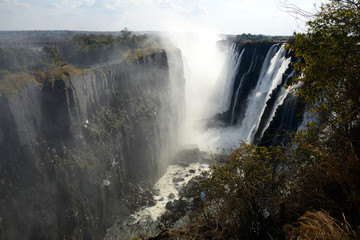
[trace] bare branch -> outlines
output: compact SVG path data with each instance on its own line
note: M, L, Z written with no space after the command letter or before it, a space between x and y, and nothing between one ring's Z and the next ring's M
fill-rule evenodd
M299 26L301 25L299 23L299 22L303 22L303 23L307 22L315 17L315 13L304 10L294 4L286 2L288 1L286 0L280 2L280 6L281 10L290 14L296 20L298 27L299 28L304 31L306 30Z

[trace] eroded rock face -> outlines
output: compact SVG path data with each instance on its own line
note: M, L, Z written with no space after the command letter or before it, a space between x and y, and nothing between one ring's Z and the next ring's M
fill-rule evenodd
M159 176L167 165L176 145L183 109L183 95L184 81L182 67L179 63L180 53L176 51L168 53L163 51L133 62L106 66L99 69L94 69L83 75L70 77L70 81L56 79L53 85L40 86L35 84L30 84L18 94L8 98L3 97L0 102L0 238L9 239L46 239L69 238L98 239L103 236L108 226L112 224L115 215L125 215L130 213L132 205L141 191L141 186L152 184ZM176 60L178 69L173 69L169 62Z

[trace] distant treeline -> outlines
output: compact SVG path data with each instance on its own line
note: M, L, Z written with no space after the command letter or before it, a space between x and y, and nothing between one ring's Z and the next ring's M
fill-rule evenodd
M137 58L140 54L149 53L149 49L154 49L160 46L161 42L160 38L144 34L140 35L135 35L125 28L117 34L90 33L62 32L67 35L55 44L47 45L46 43L55 42L50 40L43 42L46 44L40 47L30 47L25 42L12 48L11 45L0 47L0 78L7 73L27 72L32 71L38 71L70 64L80 67L88 67L97 64L121 59L132 58ZM22 36L21 39L31 36L35 39L34 34L44 41L44 37L40 37L39 33L36 34L31 32L19 33L14 32L6 36L18 36L16 39L20 42L18 35ZM59 40L59 33L56 35Z
M225 39L218 42L218 47L222 48L223 50L228 49L229 46L234 43L240 44L250 42L290 42L293 37L291 36L271 36L259 34L260 35L254 35L249 33L247 34L244 33L240 35L225 35Z
M60 45L60 50L62 54L68 62L75 65L86 66L103 62L111 61L120 58L133 57L135 49L144 48L148 48L154 45L154 41L150 41L148 35L136 35L125 29L121 31L119 36L100 34L83 34L75 35L74 37Z
M288 40L292 36L275 36L261 35L263 34L258 35L254 35L249 33L247 34L244 33L240 35L232 36L228 37L228 41L229 40L236 42L253 41L276 42L284 42Z

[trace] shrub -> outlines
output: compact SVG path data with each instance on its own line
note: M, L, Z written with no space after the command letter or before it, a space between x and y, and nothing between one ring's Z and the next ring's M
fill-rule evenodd
M277 235L281 234L282 210L282 204L284 196L284 186L286 175L284 170L285 166L286 155L280 147L272 147L268 148L251 145L243 144L239 148L224 156L220 162L212 166L210 176L207 182L202 186L206 192L206 200L204 204L203 218L209 226L222 232L223 237L236 237L240 239L255 239L272 235Z

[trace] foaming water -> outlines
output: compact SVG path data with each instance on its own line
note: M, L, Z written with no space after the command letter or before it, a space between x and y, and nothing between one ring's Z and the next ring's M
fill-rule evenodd
M167 169L166 173L161 177L155 185L154 188L159 190L159 194L153 196L156 201L156 205L149 207L144 208L132 215L135 219L135 223L136 222L148 221L150 217L152 221L156 221L166 210L166 205L168 202L179 198L179 190L187 184L193 177L198 176L204 171L209 171L209 164L191 163L187 167L176 165L170 165ZM173 181L174 178L181 178L184 180L177 182ZM190 170L196 171L191 174ZM169 196L174 195L171 197Z
M273 45L270 49L263 64L260 74L258 84L249 97L249 104L248 104L245 117L239 129L242 134L244 139L249 143L252 143L255 134L257 130L265 109L267 101L270 99L272 91L281 83L284 72L285 72L290 64L291 58L285 58L286 50L283 44L278 50L278 45Z

